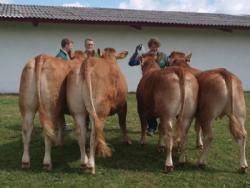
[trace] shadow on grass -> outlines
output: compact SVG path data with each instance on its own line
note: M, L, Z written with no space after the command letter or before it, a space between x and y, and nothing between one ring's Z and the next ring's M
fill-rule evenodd
M112 157L106 158L96 157L97 172L99 167L106 170L112 169L133 171L154 172L161 172L164 168L166 154L157 152L157 143L147 143L143 148L137 140L132 139L133 145L127 145L121 141L120 133L118 137L112 138L113 137L107 139L114 151ZM79 173L80 161L79 163L80 156L79 147L76 139L72 138L71 133L65 135L64 145L60 147L53 147L52 152L52 157L54 170L52 172L61 173ZM20 165L23 150L22 149L21 133L20 135L20 139L0 145L0 171L4 170L7 171L23 171L20 166ZM40 128L35 128L33 134L31 142L31 169L27 170L27 173L43 173L42 164L44 152L44 143ZM199 169L195 163L188 163L183 166L177 165L177 154L174 152L173 158L176 171L198 171L206 173L217 173L221 172L226 173L234 173L234 171L226 171L222 169L217 169L208 167L205 169ZM119 127L118 129L108 129L106 132L120 132ZM89 142L87 142L87 147L89 146ZM75 134L74 130L72 134ZM133 131L132 131L134 133L138 133Z

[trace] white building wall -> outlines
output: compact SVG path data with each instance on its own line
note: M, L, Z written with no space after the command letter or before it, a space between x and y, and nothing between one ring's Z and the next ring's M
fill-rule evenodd
M129 67L127 63L134 50L136 45L142 43L146 48L148 39L152 36L156 36L160 38L162 43L161 50L169 54L173 49L187 53L192 52L193 55L191 61L192 65L198 68L205 69L220 67L225 67L240 77L243 83L244 89L250 91L250 31L244 30L235 30L231 33L213 29L176 28L164 27L143 27L141 31L128 26L112 25L99 25L55 24L41 23L35 28L32 23L10 22L1 22L0 27L0 93L18 92L20 75L23 67L28 59L42 53L47 53L55 56L60 46L60 42L62 38L67 37L71 38L74 42L74 49L83 49L83 42L85 38L91 36L96 40L96 46L100 48L109 47L114 47L117 51L124 50L129 50L129 56L125 59L119 62L120 66L128 81L129 91L135 91L139 80L141 76L140 67Z

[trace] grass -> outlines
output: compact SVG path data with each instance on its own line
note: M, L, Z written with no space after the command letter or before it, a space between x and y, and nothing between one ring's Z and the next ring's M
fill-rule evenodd
M162 187L227 187L250 187L250 172L245 174L239 174L237 171L239 167L239 148L232 138L228 130L227 119L218 120L213 126L214 136L214 140L209 155L208 165L204 170L196 168L196 161L199 152L195 148L194 128L192 126L189 133L188 156L188 163L184 167L178 166L176 154L174 155L175 171L169 174L163 174L165 154L157 152L157 146L158 136L150 137L147 138L147 145L142 149L139 144L140 130L140 126L136 108L136 100L134 94L130 94L128 98L128 111L127 124L130 136L133 142L131 146L122 143L117 117L113 116L106 121L105 132L107 141L112 147L114 151L112 158L96 158L96 175L93 176L80 173L79 169L80 163L79 159L80 155L78 145L76 139L75 132L65 133L65 144L61 147L54 147L52 153L54 168L53 172L48 173L43 171L42 166L44 147L42 132L39 124L38 117L35 118L35 126L32 134L31 147L31 169L27 170L21 170L20 164L22 153L21 128L20 124L21 120L17 104L18 96L0 96L0 187L95 187L107 187L111 188L122 187L130 188L139 187L145 188ZM246 128L250 133L250 94L245 94L248 110ZM246 153L250 163L250 145L247 144ZM71 117L67 115L67 122L73 123Z

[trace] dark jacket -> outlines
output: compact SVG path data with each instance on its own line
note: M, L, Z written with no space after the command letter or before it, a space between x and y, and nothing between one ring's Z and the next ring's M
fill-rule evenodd
M60 50L56 56L56 57L60 58L64 60L70 60L70 58L68 54L68 52L67 54L64 50L60 49Z

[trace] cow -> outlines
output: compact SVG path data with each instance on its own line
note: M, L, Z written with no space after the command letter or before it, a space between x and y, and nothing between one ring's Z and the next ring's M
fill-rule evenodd
M67 103L76 125L77 136L81 154L80 165L81 170L87 173L95 174L95 152L97 151L101 156L106 157L111 155L111 150L107 144L106 144L103 132L104 123L108 116L117 113L119 120L119 124L122 131L124 140L130 144L131 142L127 134L126 125L127 103L127 93L128 89L126 80L119 67L116 60L125 58L129 52L125 51L117 54L114 48L105 48L103 54L99 57L88 57L79 69L71 72L67 79ZM87 156L85 147L86 141L86 117L88 113L89 115L92 127L91 129L90 144L90 150L89 157Z
M240 147L240 172L244 173L248 167L245 150L247 136L247 132L244 126L246 119L246 106L244 97L244 93L240 79L235 75L224 68L219 68L205 71L201 71L190 66L189 61L190 61L190 57L185 56L185 54L181 52L172 52L169 57L172 65L180 66L185 67L193 72L196 76L199 83L199 91L198 104L196 118L196 127L201 127L203 132L204 140L204 147L199 158L198 163L199 167L205 167L207 163L208 154L208 150L213 139L212 130L211 126L214 120L227 116L229 119L229 125L231 134L238 143Z
M76 51L74 60L67 61L44 54L39 55L34 58L30 59L24 67L21 75L19 93L19 107L22 118L22 130L23 150L23 154L21 164L22 168L30 168L30 154L29 147L31 135L33 127L33 122L36 112L39 111L40 122L43 128L45 139L45 153L43 161L44 168L49 171L52 170L51 151L52 144L61 145L62 143L62 129L65 122L64 119L64 113L67 113L65 92L66 86L66 77L70 70L80 65L86 57L86 54L80 51Z
M145 144L146 134L147 119L152 118L160 118L159 133L160 134L159 145L166 145L167 157L165 163L165 172L167 173L173 170L172 154L173 140L173 130L174 124L176 121L176 140L181 147L181 153L179 159L179 163L184 163L186 159L185 157L186 141L186 135L185 133L192 121L196 111L198 92L198 83L195 77L190 73L179 67L170 67L160 70L159 66L156 62L157 57L151 54L144 54L141 58L142 77L138 85L136 92L137 104L137 108L141 124L141 144Z
M173 51L169 56L169 60L170 66L180 66L184 68L190 72L197 77L201 70L197 69L193 67L189 66L188 61L189 63L192 55L191 53L186 56L185 54L181 52ZM199 127L197 123L195 123L196 142L196 148L200 149L200 151L203 147L202 136L202 134L200 126ZM183 63L184 60L187 63Z

